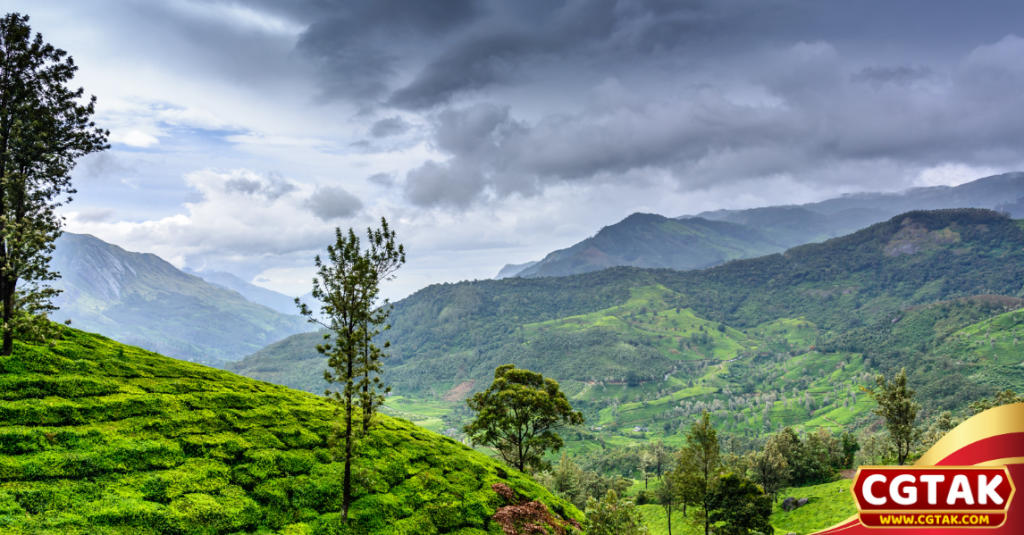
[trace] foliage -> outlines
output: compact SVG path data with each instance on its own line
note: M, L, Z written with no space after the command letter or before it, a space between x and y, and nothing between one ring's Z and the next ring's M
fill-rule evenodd
M49 270L50 255L60 234L63 220L56 212L75 192L71 185L70 173L78 157L106 149L108 132L97 128L90 119L94 112L95 96L84 105L79 103L84 91L66 88L77 70L71 57L64 51L44 42L40 34L32 35L27 16L11 13L0 19L0 245L0 294L3 343L0 354L11 355L15 333L23 333L38 339L52 338L53 332L44 316L53 310L48 301L58 292L44 285L60 276Z
M540 473L535 476L535 480L542 484L555 495L568 501L581 510L585 508L587 501L592 497L598 499L606 495L609 490L613 490L618 494L623 494L630 485L629 481L621 477L606 477L595 471L582 468L574 462L564 451L559 461L550 471Z
M780 451L779 440L780 435L775 435L768 440L763 451L752 453L749 471L754 482L760 485L766 494L774 501L779 490L788 483L790 476L790 466Z
M569 528L581 529L581 525L573 519L563 520L552 515L546 505L541 502L536 501L516 500L515 491L503 483L497 483L491 486L494 491L508 502L513 502L500 508L492 518L500 525L505 535L549 535L549 529L556 535L565 535Z
M317 351L328 356L328 370L323 372L327 383L343 385L341 390L326 390L325 395L339 406L343 417L341 432L344 443L344 469L342 499L343 507L342 518L347 522L352 490L352 464L355 429L353 420L357 404L362 416L361 432L364 436L369 430L374 412L390 388L384 388L378 376L381 369L382 351L372 342L390 313L390 305L376 306L380 282L387 280L406 261L403 245L395 245L395 235L383 217L380 230L368 229L367 249L363 252L359 239L351 228L344 237L340 228L336 228L336 243L327 247L329 263L323 263L319 255L314 258L319 275L313 279L312 297L321 304L323 320L297 298L296 302L302 315L330 330L332 334L323 334L325 339L334 341L318 345Z
M903 465L912 451L913 446L919 435L919 431L915 426L918 411L920 406L914 399L916 392L907 388L907 381L906 370L904 369L893 377L893 381L887 381L883 374L876 377L878 389L865 389L874 399L879 406L872 411L885 419L885 425L889 433L889 437L895 447L898 465Z
M663 480L662 486L655 490L655 497L654 502L663 508L666 516L668 535L672 533L671 521L673 508L678 504L678 492L676 488L676 479L670 475Z
M583 424L583 418L580 412L574 411L556 381L529 370L516 369L514 365L504 365L496 369L491 387L467 400L467 405L477 413L476 419L463 429L474 443L494 447L505 462L521 471L543 469L546 463L542 457L549 448L556 452L565 444L556 431L562 427Z
M16 341L13 355L0 358L0 519L5 535L116 535L279 533L386 535L436 533L501 533L492 517L503 504L490 486L500 482L511 487L523 500L544 502L555 516L583 521L582 513L525 476L461 444L401 420L384 416L356 446L350 526L340 525L343 463L337 461L328 445L334 420L334 407L323 398L187 362L178 361L77 330L58 326L62 335L53 348Z
M716 430L712 427L709 414L705 412L699 420L693 424L686 438L687 444L680 452L675 474L680 502L698 507L696 514L697 521L703 523L705 535L710 532L711 497L717 484L722 469L718 439Z
M603 499L599 500L590 497L585 511L588 524L587 535L639 535L647 533L639 509L629 500L620 498L614 490L609 490Z
M774 531L768 520L772 511L772 500L754 483L741 475L731 473L721 476L708 501L710 522L716 525L715 532L724 535L746 535L754 533L769 534Z

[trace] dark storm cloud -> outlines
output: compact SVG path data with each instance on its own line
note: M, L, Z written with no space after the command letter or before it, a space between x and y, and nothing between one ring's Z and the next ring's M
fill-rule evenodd
M233 192L240 193L252 196L259 196L272 201L277 199L287 194L297 190L296 186L286 180L277 173L270 173L266 180L262 179L241 177L232 178L224 182L224 188L226 192Z
M436 149L451 156L445 161L429 161L406 175L405 193L409 201L420 206L461 207L514 194L531 195L548 185L577 181L616 181L630 173L662 174L674 177L682 189L695 189L742 180L784 175L797 180L837 186L890 182L885 173L905 173L951 162L980 166L1015 165L1024 158L1024 39L1011 36L979 47L938 76L930 67L854 66L828 43L800 43L764 57L750 67L744 83L763 92L769 103L750 103L720 86L706 84L669 99L632 99L630 90L610 83L588 108L576 113L550 115L534 121L517 121L509 108L485 104L446 109L434 115L432 141Z
M382 119L376 122L371 126L370 131L371 136L375 138L384 138L404 134L411 128L410 124L406 122L400 117L394 117Z
M349 218L355 215L362 209L363 205L360 199L348 192L344 188L336 186L318 186L314 194L304 201L304 207L325 222L337 219Z
M867 67L852 75L851 79L856 82L875 84L889 84L906 85L927 78L933 74L931 69L926 67L898 66L894 67Z

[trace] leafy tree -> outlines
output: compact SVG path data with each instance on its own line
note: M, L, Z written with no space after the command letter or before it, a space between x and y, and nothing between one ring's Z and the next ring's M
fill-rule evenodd
M13 12L0 19L0 292L2 327L2 355L12 354L14 334L44 339L55 334L44 317L55 308L48 301L59 292L44 285L60 276L48 267L56 238L60 237L63 219L55 213L75 192L71 185L70 174L78 157L107 149L108 132L97 128L90 119L94 112L95 96L82 105L83 89L72 90L66 87L78 69L65 51L43 42L41 34L32 35L28 17Z
M778 491L785 487L789 480L790 468L780 449L778 435L773 435L766 443L763 451L754 453L750 465L750 470L753 481L760 485L773 501L776 499Z
M1004 391L997 391L992 402L986 398L979 401L973 402L969 405L970 412L974 414L978 414L986 410L1003 405L1017 403L1024 403L1024 395L1019 395L1009 388Z
M477 413L477 418L463 429L474 444L482 444L494 447L505 462L523 472L528 468L536 470L544 468L543 454L549 449L559 451L564 443L556 431L565 426L582 425L584 419L581 412L574 411L556 381L537 373L508 364L500 366L495 370L494 381L490 387L467 400L467 405Z
M841 437L840 442L842 450L842 463L841 468L846 469L853 469L855 456L860 449L859 443L854 435L848 431L845 431Z
M873 397L877 404L876 408L871 411L884 418L886 427L896 451L898 465L903 465L911 452L911 448L920 434L915 427L916 416L920 406L914 399L916 392L912 389L907 389L907 382L906 369L904 368L894 376L892 381L887 381L883 374L876 377L877 388L864 389Z
M671 516L673 508L678 502L678 494L676 486L676 479L667 473L668 477L664 477L662 486L655 490L655 502L665 509L667 521L668 535L672 534Z
M755 483L740 475L730 473L721 477L708 499L709 515L710 522L715 524L724 523L715 528L715 533L722 535L749 535L755 533L767 534L775 532L768 520L772 511L772 501Z
M343 516L346 520L351 498L351 471L356 430L355 413L358 408L362 414L361 430L368 432L373 411L383 397L377 391L381 384L377 376L383 352L373 344L373 338L381 330L377 327L385 321L390 309L386 306L375 307L380 282L388 279L405 260L404 248L394 243L395 233L389 230L386 220L382 219L382 228L378 230L368 229L368 248L364 251L358 238L351 228L346 235L336 228L336 244L327 246L328 262L323 262L318 254L314 259L319 275L313 279L312 297L321 303L321 315L317 317L307 305L296 299L301 314L311 322L327 328L329 332L323 335L328 342L317 345L317 351L327 356L329 369L324 371L324 378L330 385L340 385L340 390L328 388L324 394L337 404L343 415L341 437L344 441Z
M675 473L680 502L698 507L696 521L703 523L705 535L710 532L710 520L708 514L710 507L709 501L722 469L717 434L710 421L710 414L705 411L699 420L694 423L686 437L686 444L680 452Z
M591 498L588 502L585 512L589 525L586 535L639 535L649 532L643 524L640 512L631 501L619 498L618 494L611 489L601 501Z

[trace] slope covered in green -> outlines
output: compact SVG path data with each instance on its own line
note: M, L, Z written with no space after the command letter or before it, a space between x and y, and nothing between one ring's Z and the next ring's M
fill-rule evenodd
M395 355L388 364L387 377L401 397L387 405L435 429L458 429L466 418L462 398L488 385L495 366L509 362L557 378L594 429L569 435L572 450L581 453L605 446L656 439L675 445L694 416L707 409L719 431L753 438L785 425L840 430L859 429L873 421L871 401L859 391L878 373L892 374L905 367L927 410L955 408L998 389L1024 387L1024 311L1018 311L1024 278L1024 234L1022 223L982 209L910 213L845 237L792 249L781 255L737 261L703 271L685 272L620 268L563 278L512 279L431 286L396 304L393 329L388 332ZM241 373L314 391L322 390L323 357L315 352L316 335L299 335L274 344L236 364Z
M333 406L319 397L191 363L179 361L74 329L64 329L63 339L51 347L16 343L14 355L0 358L0 532L13 535L64 534L347 534L501 533L491 517L504 502L490 487L499 482L508 484L524 498L540 499L560 514L580 518L580 513L524 476L459 443L400 420L382 416L380 422L358 446L351 531L340 524L342 465L335 461L327 442L332 432Z
M169 263L152 254L133 253L88 235L65 233L57 240L51 268L63 276L52 285L64 291L54 302L61 308L52 317L58 321L72 319L74 326L180 359L209 363L236 359L287 336L310 330L303 317L287 315L250 301L237 292L208 282L179 270Z
M781 251L785 248L768 239L753 227L698 218L677 220L658 215L636 213L615 224L602 228L596 235L566 249L552 252L539 262L517 273L521 277L546 277L571 275L599 270L614 266L631 266L649 268L668 268L682 270L699 269L721 264L729 260L754 257Z
M616 268L569 277L480 281L430 286L395 304L392 329L386 334L394 347L386 375L400 393L428 393L439 396L460 383L486 381L498 361L517 363L563 380L580 381L619 377L629 368L643 378L662 377L684 360L730 359L754 348L774 347L771 352L799 350L874 323L907 307L978 294L1019 295L1024 289L1024 234L1020 223L986 210L948 210L910 213L841 238L794 248L782 254L737 261L702 271L653 270ZM319 378L305 371L322 368L322 357L314 351L316 336L311 334L283 341L246 358L235 367L240 373L314 391L320 390ZM784 324L814 326L799 339L788 340L798 329ZM692 338L701 327L714 347ZM588 358L603 351L608 357Z

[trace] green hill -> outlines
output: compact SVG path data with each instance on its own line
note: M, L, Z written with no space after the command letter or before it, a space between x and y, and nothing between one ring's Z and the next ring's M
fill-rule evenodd
M234 360L278 340L311 329L302 317L287 315L250 301L237 292L208 282L179 270L169 263L152 254L133 253L88 235L65 233L57 240L51 268L63 275L53 284L64 291L54 302L61 308L52 317L57 321L72 319L74 326L180 359L216 364L223 360Z
M672 444L682 438L678 431L702 410L710 410L718 430L751 438L784 425L855 430L873 421L868 398L856 394L879 372L891 374L905 366L927 409L951 409L1000 389L1024 387L1024 329L1020 295L1024 272L1024 224L983 209L909 213L844 237L792 249L783 254L737 261L702 271L649 270L617 268L568 277L501 280L431 286L397 303L389 336L394 352L385 374L399 395L387 405L436 429L457 428L466 416L461 399L487 385L495 367L508 362L556 377L595 430L574 434L573 451L584 452L598 447L598 437L608 445L661 438ZM320 392L325 359L314 350L317 334L297 335L263 349L232 366L241 374Z
M783 251L783 247L767 238L754 228L727 222L705 220L700 218L677 220L658 215L636 213L615 224L602 228L596 235L566 249L552 252L539 262L516 273L520 277L546 277L571 275L600 270L614 266L629 266L649 268L668 268L682 270L706 268L739 258L748 258Z
M63 339L51 347L16 343L13 356L0 358L0 532L13 535L68 534L346 534L339 521L341 469L328 446L334 408L322 398L192 363L179 361L78 330L64 329ZM556 512L579 519L580 513L522 475L461 444L398 419L382 416L379 425L358 446L360 461L356 463L352 534L461 534L501 533L491 517L504 502L489 486L506 482L523 497L542 500Z

